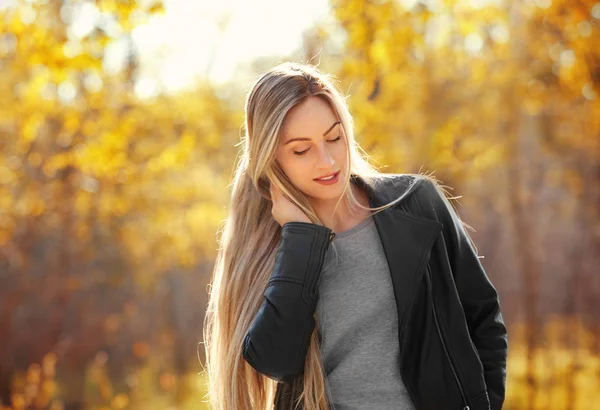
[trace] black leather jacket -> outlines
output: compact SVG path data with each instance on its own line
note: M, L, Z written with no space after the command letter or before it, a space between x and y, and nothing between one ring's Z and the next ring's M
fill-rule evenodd
M374 220L382 242L391 274L398 314L401 376L416 408L420 410L501 410L505 398L506 366L508 343L507 332L501 313L498 293L486 274L459 220L440 190L428 179L411 174L387 174L371 183L353 174L352 181L366 189L371 207L383 205L408 191L408 195L399 204L375 215ZM264 292L264 300L245 338L242 350L243 356L253 368L278 382L274 409L290 409L301 390L305 359L311 334L315 326L314 314L318 298L319 279L326 251L336 233L323 225L290 221L282 227L282 241L276 257L273 273Z

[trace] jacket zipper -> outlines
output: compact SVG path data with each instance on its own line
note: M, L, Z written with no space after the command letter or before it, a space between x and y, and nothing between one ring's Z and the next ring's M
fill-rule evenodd
M413 403L415 406L416 410L420 410L420 407L416 399L416 396L412 390L412 388L409 383L408 384L401 372L401 377L408 392L412 399ZM401 350L400 354L403 355L404 346L406 339L408 331L409 330L405 330L402 338L401 347L400 345ZM410 304L410 305L406 314L406 320L410 319L410 314L415 303L414 300L414 293L413 295L413 299ZM403 325L406 326L406 324Z
M451 359L443 336L438 322L437 311L434 296L433 298L432 283L431 274L429 265L427 263L427 273L429 280L429 290L432 301L434 316L435 323L437 331L439 335L444 351L453 373L455 379L459 388L462 398L464 405L462 410L470 410L466 398L463 388L453 364Z

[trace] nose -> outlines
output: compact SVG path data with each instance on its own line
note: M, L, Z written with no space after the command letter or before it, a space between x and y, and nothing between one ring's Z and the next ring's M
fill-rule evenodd
M330 154L329 149L326 145L323 149L319 149L319 154L318 158L319 158L318 168L327 170L331 168L335 161L333 155Z

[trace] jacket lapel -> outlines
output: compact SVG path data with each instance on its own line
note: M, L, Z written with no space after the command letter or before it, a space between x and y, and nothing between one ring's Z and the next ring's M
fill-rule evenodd
M401 330L415 287L424 273L424 267L430 256L432 247L442 227L440 222L420 216L414 213L409 213L405 204L411 199L407 197L400 204L378 213L373 216L382 244L389 267L397 306L398 315L399 331ZM402 195L408 188L408 183L401 183L401 178L385 178L375 184L370 184L360 177L353 175L354 180L360 185L365 188L369 196L370 207L377 207L388 203Z

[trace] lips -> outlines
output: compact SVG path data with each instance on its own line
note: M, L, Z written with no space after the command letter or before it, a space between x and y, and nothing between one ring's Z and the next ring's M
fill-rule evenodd
M338 171L336 172L334 172L320 177L313 179L316 180L332 176L333 176L340 172Z

